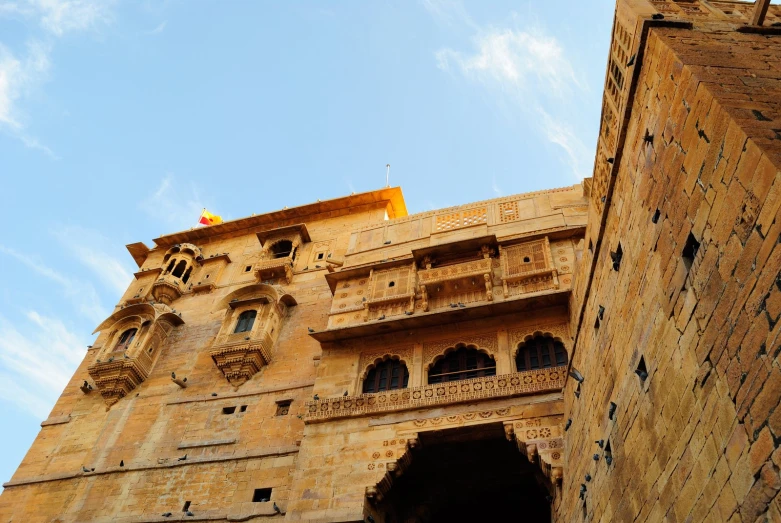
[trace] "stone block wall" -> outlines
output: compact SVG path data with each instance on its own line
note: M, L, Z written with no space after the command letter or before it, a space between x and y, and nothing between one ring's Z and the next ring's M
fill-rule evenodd
M576 381L570 380L565 390L565 417L573 420L566 434L566 471L561 495L555 500L556 521L781 521L781 449L781 360L781 323L781 133L781 36L741 33L723 25L702 23L690 28L652 28L649 33L614 189L583 310L578 318L581 303L572 302L573 316L578 323L573 364L584 376L580 398L575 398ZM609 253L620 245L624 255L616 272ZM642 361L648 374L643 380L637 372ZM610 420L611 402L617 407Z

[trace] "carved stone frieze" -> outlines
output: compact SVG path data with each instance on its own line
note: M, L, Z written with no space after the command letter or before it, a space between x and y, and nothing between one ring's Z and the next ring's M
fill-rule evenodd
M400 411L439 405L453 404L485 399L557 391L563 389L566 373L566 366L550 368L456 381L425 386L352 396L342 396L307 402L306 422L313 422L392 411Z
M510 407L494 410L487 410L447 416L422 419L417 419L413 421L414 426L419 428L428 427L433 427L438 429L449 426L455 425L468 424L472 422L478 422L497 417L510 416Z

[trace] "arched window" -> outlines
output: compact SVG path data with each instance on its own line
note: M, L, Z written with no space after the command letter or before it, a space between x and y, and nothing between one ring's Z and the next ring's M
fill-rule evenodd
M173 269L175 265L176 259L172 260L171 261L167 268L165 272L166 274L170 273Z
M123 332L118 341L113 351L125 351L129 347L135 336L137 332L137 328L132 328Z
M287 240L283 240L276 243L270 247L270 252L273 258L282 258L290 256L293 246L291 241Z
M253 310L249 310L242 312L239 316L234 333L249 332L252 328L254 324L255 319L257 315L257 311Z
M174 270L172 274L175 277L180 278L183 274L187 265L185 260L181 260L178 264Z
M369 371L363 383L363 393L371 393L389 390L399 389L407 387L409 376L408 370L404 364L398 360L389 359L378 364Z
M186 284L189 279L193 268L191 265L184 274L182 281Z
M436 362L429 372L428 380L429 384L468 379L480 377L496 375L496 368L495 361L489 356L473 348L462 347L458 349L450 352Z
M567 365L567 353L565 347L560 341L556 341L552 338L539 335L520 346L516 359L516 365L517 371L524 371L563 365Z

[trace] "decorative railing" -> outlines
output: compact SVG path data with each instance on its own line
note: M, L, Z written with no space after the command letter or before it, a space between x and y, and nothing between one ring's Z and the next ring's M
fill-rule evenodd
M551 368L449 382L354 396L343 396L308 402L306 420L312 422L348 417L368 415L382 412L407 410L447 404L452 404L499 397L507 397L562 390L566 375L566 365Z
M289 255L284 257L276 258L262 259L255 264L254 272L259 281L264 281L270 279L284 277L288 284L293 277L293 261Z
M420 284L428 285L461 278L473 276L481 276L491 272L492 268L492 261L489 257L484 259L461 263L443 267L420 270L418 272L418 277Z

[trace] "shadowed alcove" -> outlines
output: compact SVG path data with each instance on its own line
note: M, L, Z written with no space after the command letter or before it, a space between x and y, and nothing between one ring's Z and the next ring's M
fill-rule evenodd
M542 485L538 470L521 454L513 443L507 441L502 424L492 424L420 433L420 448L415 450L409 468L395 480L388 494L376 507L378 512L385 515L385 523L444 523L494 521L534 523L550 521L550 505L546 498L548 493Z

